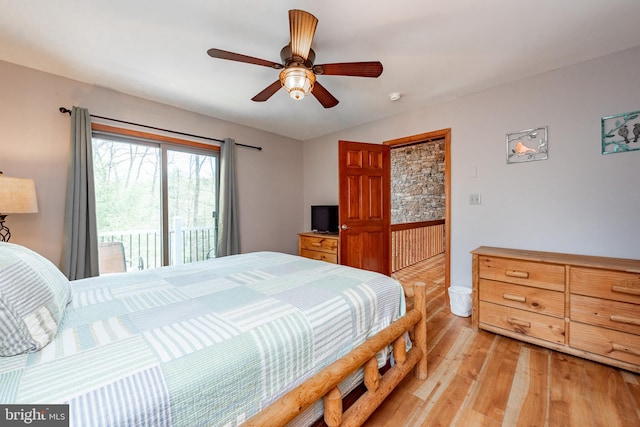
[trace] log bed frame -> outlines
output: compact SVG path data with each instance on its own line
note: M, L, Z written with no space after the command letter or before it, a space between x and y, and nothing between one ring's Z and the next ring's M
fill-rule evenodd
M427 379L426 285L422 282L415 282L413 286L404 288L408 310L406 314L347 354L322 370L305 382L287 393L269 406L246 421L243 425L252 427L277 426L284 426L320 398L324 398L324 420L328 427L343 426L361 426L409 372L415 367L414 375L420 380ZM343 414L343 403L341 393L337 386L349 375L364 366L364 384L367 390ZM382 349L392 344L395 364L381 376L375 355ZM413 346L407 353L404 332L412 332Z

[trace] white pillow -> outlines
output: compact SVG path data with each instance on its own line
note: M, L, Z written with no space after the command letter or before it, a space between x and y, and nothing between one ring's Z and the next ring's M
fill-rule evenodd
M15 244L0 242L0 356L8 356L37 351L49 343L56 333L66 307L71 299L71 288L68 280L53 263L36 253L24 247Z

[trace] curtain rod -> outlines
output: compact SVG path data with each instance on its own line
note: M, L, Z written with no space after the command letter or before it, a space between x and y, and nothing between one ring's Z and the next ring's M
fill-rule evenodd
M132 125L166 132L208 140L224 143L224 140L213 138L196 135L167 129L140 124L107 117L90 114L91 117L93 117L116 122ZM263 147L236 143L235 145L243 147L255 149L261 151ZM59 110L62 113L68 113L70 116L72 111L64 107L60 107Z

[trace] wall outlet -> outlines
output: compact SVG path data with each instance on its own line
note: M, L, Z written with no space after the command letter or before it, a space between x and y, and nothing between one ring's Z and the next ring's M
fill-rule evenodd
M479 194L470 194L469 197L469 205L480 205L481 203L481 198Z

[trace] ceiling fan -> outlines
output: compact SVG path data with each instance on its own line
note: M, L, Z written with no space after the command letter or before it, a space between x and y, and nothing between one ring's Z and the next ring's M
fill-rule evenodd
M381 75L383 68L381 63L377 61L369 62L355 62L314 65L315 53L311 46L318 21L316 17L304 10L289 10L290 44L281 49L280 56L283 63L279 63L213 48L207 51L208 55L214 58L230 60L269 67L281 70L279 79L254 96L252 100L258 102L265 102L282 87L286 89L292 98L298 100L311 93L325 108L335 107L339 101L316 80L316 75L326 75L368 77L376 78Z

